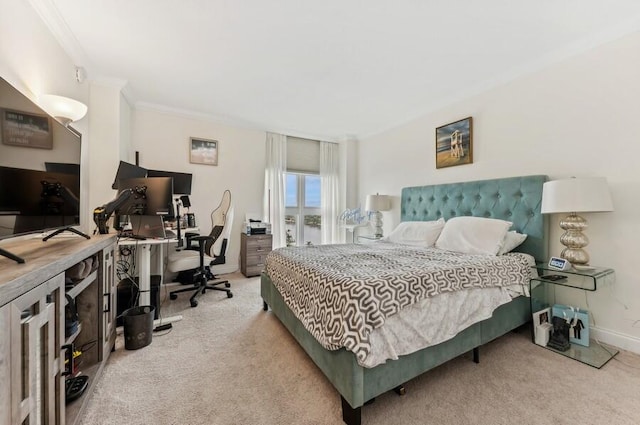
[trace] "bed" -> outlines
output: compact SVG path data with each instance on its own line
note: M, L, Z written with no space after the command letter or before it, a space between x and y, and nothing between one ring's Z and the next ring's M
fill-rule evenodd
M529 298L520 295L497 308L490 318L474 324L461 331L454 337L445 341L373 367L360 366L355 353L344 348L327 350L305 327L289 307L267 272L261 275L261 293L266 311L270 307L274 315L280 320L340 394L344 422L350 425L361 424L361 409L366 402L387 391L398 388L404 383L437 366L462 354L473 351L474 361L478 361L479 347L531 320ZM544 261L547 257L547 242L548 222L540 212L542 188L547 176L528 176L404 188L401 195L401 221L429 221L460 216L473 216L502 219L513 222L512 229L528 235L527 240L515 250L529 254L537 261Z

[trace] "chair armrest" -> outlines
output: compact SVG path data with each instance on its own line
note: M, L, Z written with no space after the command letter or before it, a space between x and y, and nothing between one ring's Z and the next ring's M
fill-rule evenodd
M197 246L193 245L192 242L193 240L195 243L195 238L199 236L199 234L198 233L190 232L186 232L185 235L185 249L192 250L198 250Z
M207 235L205 236L195 236L189 239L200 243L209 240L213 240L213 237Z

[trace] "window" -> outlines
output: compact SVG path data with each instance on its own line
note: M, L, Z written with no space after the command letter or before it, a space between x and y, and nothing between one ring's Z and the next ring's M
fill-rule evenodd
M321 244L321 181L320 176L316 174L296 173L286 173L285 188L285 220L286 242L287 246L292 246L296 245L300 246L309 244L316 245Z

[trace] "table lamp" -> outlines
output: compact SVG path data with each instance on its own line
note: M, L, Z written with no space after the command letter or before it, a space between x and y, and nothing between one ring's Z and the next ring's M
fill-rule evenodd
M560 221L559 225L565 231L559 240L565 247L561 253L561 257L566 259L573 264L586 265L589 261L589 255L583 248L587 246L590 240L581 232L588 227L587 221L575 213L582 212L606 212L613 211L612 199L606 179L601 177L577 178L555 180L544 183L543 187L541 213L545 214L556 213L569 213L569 215Z
M374 227L374 236L377 238L381 238L383 235L383 222L382 215L381 211L386 211L390 210L391 206L390 198L386 195L374 194L376 195L368 195L366 199L365 210L372 213L371 220L372 224Z

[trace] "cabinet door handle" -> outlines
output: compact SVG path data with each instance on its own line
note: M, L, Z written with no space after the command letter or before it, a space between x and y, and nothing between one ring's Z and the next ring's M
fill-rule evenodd
M108 303L107 301L107 306L106 310L103 310L103 313L107 313L111 311L111 293L105 293L103 296L107 297Z
M73 372L73 344L65 344L60 348L64 351L65 365L64 369L62 372L62 376L71 375Z

